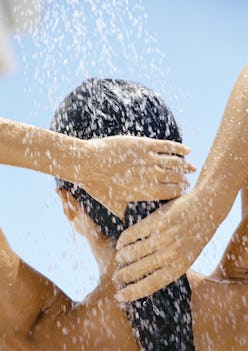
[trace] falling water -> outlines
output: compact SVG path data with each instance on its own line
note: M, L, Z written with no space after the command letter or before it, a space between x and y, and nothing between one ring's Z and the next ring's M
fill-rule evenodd
M142 0L133 1L121 0L91 0L77 1L71 0L63 1L47 0L36 4L36 12L39 12L39 21L37 25L31 24L29 30L32 34L33 52L25 50L25 42L18 33L16 39L23 52L22 56L27 77L26 91L31 93L30 78L36 95L45 91L53 109L58 105L67 92L87 78L94 76L102 78L110 77L127 78L145 83L154 80L160 89L165 83L165 77L168 71L168 66L165 61L165 57L156 44L156 35L148 29L148 17L144 8ZM18 0L13 0L16 4L16 11L19 11Z
M148 30L149 21L142 0L133 1L123 0L86 0L82 1L76 0L58 1L54 0L38 1L33 0L31 12L21 7L18 0L13 0L14 13L19 13L22 20L15 24L15 39L22 52L22 57L26 78L26 93L30 94L37 109L39 109L39 95L45 96L50 105L50 109L54 110L65 95L84 80L90 77L111 77L126 78L147 84L152 79L156 83L159 90L164 92L165 77L169 69L164 56L156 45L156 35ZM56 324L57 328L62 330L64 336L70 335L73 344L85 342L80 335L74 335L69 329L61 326L59 319ZM210 305L214 303L218 287L212 287L202 296ZM234 313L231 310L226 319L226 324L231 326L235 333L237 325ZM26 40L21 36L22 31L31 32L32 50L26 50ZM157 317L163 314L154 304L151 298L151 309ZM32 16L32 10L36 15L37 21L25 21L25 17ZM220 318L212 319L215 330L219 329ZM141 313L141 307L147 307L147 300L141 304L137 304L137 313ZM246 295L241 295L241 301L244 308L247 304ZM239 339L238 342L242 345L246 345L246 340ZM211 341L207 333L205 334L210 346ZM247 236L243 236L243 241L247 243ZM67 346L65 342L62 349L67 350ZM218 306L222 307L222 301L218 301ZM111 334L111 329L105 332ZM81 324L80 318L76 321ZM88 320L84 320L85 326ZM147 329L151 329L148 324Z

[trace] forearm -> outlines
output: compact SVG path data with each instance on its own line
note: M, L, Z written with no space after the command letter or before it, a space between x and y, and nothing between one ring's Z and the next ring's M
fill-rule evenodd
M79 170L81 174L82 179L85 172L85 178L88 167L82 167L82 170L78 165L78 160L85 160L85 165L90 157L91 150L91 145L84 141L57 133L32 126L0 118L0 138L1 142L0 155L0 163L37 170L48 174L53 175L72 182L77 182ZM80 142L80 147L77 146Z
M222 202L218 204L223 210L220 216L225 216L229 210L232 203L248 175L248 64L241 73L233 89L227 104L226 109L217 134L209 155L203 167L197 183L196 188L200 189L204 189L207 198L209 193L214 203L217 200Z

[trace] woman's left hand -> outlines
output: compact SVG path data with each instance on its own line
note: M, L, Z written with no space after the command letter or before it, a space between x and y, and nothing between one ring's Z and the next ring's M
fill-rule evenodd
M124 231L121 235L117 243L117 251L116 259L120 267L115 273L113 278L116 282L120 289L116 296L117 302L123 302L132 301L152 294L177 279L186 272L198 256L205 245L215 232L220 222L220 216L217 209L215 219L212 215L212 204L207 194L201 194L196 188L192 192L159 208L145 219Z

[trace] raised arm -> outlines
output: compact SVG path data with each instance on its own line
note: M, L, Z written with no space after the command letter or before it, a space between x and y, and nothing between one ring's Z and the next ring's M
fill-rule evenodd
M241 73L233 89L229 99L216 137L207 159L203 167L196 185L192 192L172 202L158 210L144 220L124 232L118 242L119 253L117 255L117 260L121 265L130 264L116 272L115 278L122 286L129 283L117 296L118 301L131 300L151 294L176 279L188 269L198 256L206 244L211 238L220 224L228 214L238 192L244 183L248 175L248 64ZM146 238L145 240L138 241L136 240Z
M186 163L182 158L174 155L185 156L191 151L182 144L169 141L164 141L138 137L124 136L118 136L86 141L28 125L0 118L0 163L28 168L50 174L82 186L87 192L121 218L123 215L128 201L170 199L180 194L187 184L184 174L195 169L192 165Z
M209 191L214 204L219 205L213 209L217 212L215 220L218 224L224 219L229 211L238 192L244 184L248 174L248 65L246 65L242 71L232 91L222 120L214 142L206 161L203 167L196 185L196 188L206 196Z

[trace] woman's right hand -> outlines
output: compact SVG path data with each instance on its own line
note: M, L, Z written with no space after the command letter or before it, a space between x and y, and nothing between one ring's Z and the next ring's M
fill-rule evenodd
M157 140L144 137L122 136L114 136L101 139L90 140L89 142L95 150L95 154L87 160L88 177L84 177L84 187L87 192L115 214L121 218L123 217L128 202L135 201L169 200L180 196L189 185L185 174L195 171L195 167L191 164L186 162L184 158L191 150L184 145L173 141L163 140Z
M0 163L28 168L53 175L57 177L77 184L84 188L87 192L119 217L123 217L128 202L133 201L171 199L180 196L188 184L185 174L196 169L183 159L191 150L182 144L171 141L153 139L144 137L122 136L117 136L88 140L83 140L10 120L0 118Z

